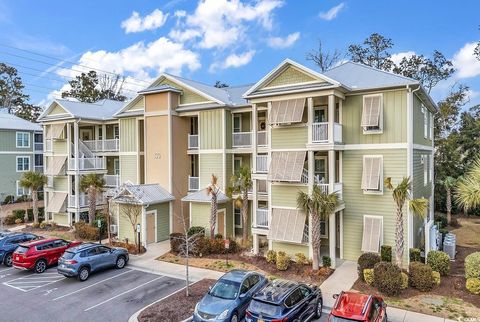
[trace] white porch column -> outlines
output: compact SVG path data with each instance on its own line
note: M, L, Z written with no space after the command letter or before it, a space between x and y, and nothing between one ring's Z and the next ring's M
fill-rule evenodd
M334 140L334 129L335 109L335 97L333 94L328 96L328 140L329 144L333 144Z
M308 118L307 122L308 134L308 139L307 143L310 144L312 143L312 127L314 116L313 99L314 98L311 97L307 98L307 112Z
M259 238L258 234L252 234L253 240L253 251L255 255L256 253L256 256L259 252Z
M79 135L79 127L78 122L74 122L74 139L73 143L74 145L74 149L75 177L74 175L75 181L75 186L74 190L75 200L76 209L75 210L75 222L79 222L80 218L79 208L80 184L80 178L78 169L79 165L79 153L78 149Z
M252 127L251 125L252 133L252 172L256 174L256 168L257 148L257 136L258 128L257 130L258 120L257 108L256 104L252 104L252 119L251 117L252 123Z
M106 150L105 149L105 145L106 133L106 125L104 124L103 123L101 127L102 129L102 142L101 147L102 145L102 151ZM98 137L97 138L98 140Z
M336 248L336 219L335 212L334 212L329 215L329 255L331 259L332 268L336 268L335 260L336 256L335 252Z
M257 182L258 184L257 179L253 179L252 190L252 221L251 219L252 225L253 227L257 227L256 218L256 217L258 205L257 197L258 199L257 192L258 187Z
M314 156L314 151L308 151L308 193L311 194L313 190L314 176L314 170L315 164L314 160L315 154ZM312 239L312 225L310 224L308 228L309 240L309 258L313 258L313 249L311 241ZM309 223L312 223L312 217L310 213L309 216ZM309 133L311 133L310 127L309 129Z
M336 163L335 150L329 150L328 153L328 177L329 189L329 193L333 192L334 190L335 176L335 168Z

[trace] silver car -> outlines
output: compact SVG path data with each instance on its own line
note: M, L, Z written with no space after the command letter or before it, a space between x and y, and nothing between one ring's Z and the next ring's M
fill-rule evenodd
M69 249L59 258L57 270L59 274L61 274L67 277L76 277L82 282L87 280L92 272L97 272L97 271L109 268L114 268L121 269L125 267L129 259L128 251L124 248L112 247L95 243L87 243Z

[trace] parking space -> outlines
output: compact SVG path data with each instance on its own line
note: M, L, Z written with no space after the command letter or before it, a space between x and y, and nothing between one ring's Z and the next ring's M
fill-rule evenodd
M80 282L74 278L66 278L58 274L55 268L51 268L42 274L2 267L0 269L0 303L2 303L2 321L65 321L78 321L79 317L83 321L127 321L130 316L141 308L178 290L184 286L184 281L168 277L127 268L120 270L109 270L92 275L86 282Z

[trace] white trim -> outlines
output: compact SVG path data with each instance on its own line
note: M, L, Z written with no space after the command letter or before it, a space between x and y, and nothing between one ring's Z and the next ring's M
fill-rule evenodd
M421 112L423 115L423 135L424 139L429 139L429 127L428 123L429 119L428 112L427 108L425 107L423 103L421 103Z
M432 146L428 146L419 144L413 144L413 148L414 150L418 150L433 151L433 147Z
M386 143L384 144L347 144L343 145L343 150L361 150L365 149L365 150L386 149L405 149L409 148L407 143Z
M165 116L169 114L169 109L167 109L165 110L149 112L145 112L143 115L144 117L159 116Z
M0 151L0 154L28 154L32 155L30 154L39 154L32 151Z
M412 178L413 176L413 149L414 141L413 137L414 121L414 92L422 87L419 87L414 91L409 87L407 85L407 161L407 177ZM406 210L407 222L407 250L413 247L413 214L408 206ZM407 264L410 264L409 256L407 256Z
M371 158L379 158L381 159L380 168L379 189L378 191L368 190L362 190L363 194L372 195L383 195L384 193L384 187L383 172L384 168L383 166L384 160L383 155L363 155L362 160L362 181L363 179L363 175L365 160L366 157Z
M25 172L30 171L31 167L31 160L30 156L26 156L22 155L20 156L16 156L16 161L15 168L17 173ZM20 158L24 159L28 158L28 169L25 169L24 162L22 162L22 166L23 170L19 170L18 167L18 161Z
M364 135L377 134L383 134L384 127L383 126L383 120L384 122L383 113L383 109L384 111L383 104L384 106L383 97L383 93L379 93L377 94L371 94L363 95L362 100L363 104L362 105L362 120L363 118L363 108L365 105L365 99L371 97L380 97L380 101L379 122L379 129L377 130L366 130L363 126L362 129Z
M30 189L27 189L20 186L20 180L16 180L16 196L19 197L23 196L24 195L30 195ZM24 194L18 194L19 189L22 189L23 193ZM25 193L26 192L28 193Z
M20 131L16 131L15 139L16 143L16 148L30 148L31 146L30 140L31 142L30 132ZM24 135L27 135L28 139L28 144L27 146L23 146L23 143ZM18 137L20 133L22 136L22 144L20 147L18 144Z
M203 149L205 150L199 149L197 154L219 154L224 152L226 150L222 149ZM199 144L200 142L200 134L199 136Z
M176 78L170 76L166 74L162 74L154 83L150 86L149 87L158 82L162 77L166 78L175 83L190 90L203 97L211 100L218 103L219 104L224 104L228 102L223 102L199 90L195 88L184 83ZM209 102L210 101L206 101L202 103Z

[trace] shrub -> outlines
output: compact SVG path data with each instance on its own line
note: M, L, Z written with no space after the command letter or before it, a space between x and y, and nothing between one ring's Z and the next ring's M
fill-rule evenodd
M36 228L34 229L39 228L40 224L38 223L33 223L32 226L32 228Z
M364 253L359 257L358 262L358 275L363 281L363 273L364 269L373 269L375 265L381 261L381 257L378 254L374 253Z
M296 253L295 256L296 262L301 265L305 265L309 264L308 258L306 257L304 253Z
M446 234L450 233L449 232L447 228L441 228L440 230L439 228L439 233L443 234L442 235L442 238L444 238Z
M365 269L363 273L365 282L369 285L373 285L374 283L374 269Z
M421 262L421 250L417 248L411 248L409 249L409 253L410 261L413 262Z
M16 218L12 215L11 215L4 217L3 220L4 225L11 225L15 224L15 220L18 218Z
M448 222L446 216L442 214L438 213L435 213L434 217L434 221L439 224L439 228L441 229L446 227L448 226Z
M409 279L408 275L404 272L401 273L402 280L401 289L403 290L408 288L409 284Z
M191 236L196 234L204 236L205 234L205 229L203 227L197 226L191 226L187 232L188 236Z
M23 196L18 197L16 201L14 202L18 202L17 203L30 201L30 197L26 195L21 195Z
M84 222L77 222L79 223L75 223L75 234L76 238L84 239L89 240L98 240L99 238L99 229L88 224ZM40 224L40 228L42 228L41 224L45 224L43 222Z
M436 271L432 271L432 277L434 285L440 285L441 281L441 275L440 273Z
M25 210L21 209L17 209L12 211L12 215L17 219L21 219L23 221L25 217Z
M215 234L214 238L217 239L223 239L223 235L219 233L218 233L216 234Z
M38 216L39 222L43 221L45 220L44 207L40 207L42 208L38 208ZM28 209L27 211L28 217L28 221L32 222L34 218L33 217L33 209Z
M277 253L276 264L276 268L281 271L285 271L288 269L290 262L290 258L285 252L281 251L280 251L278 252Z
M449 274L450 270L450 260L449 255L442 251L430 251L428 254L427 259L427 263L432 269L432 270L440 273L440 275L445 276Z
M18 218L16 219L15 220L15 224L20 224L24 221L22 219Z
M322 259L322 265L323 267L327 267L327 268L331 267L331 258L328 256L323 256Z
M381 261L387 262L391 262L392 260L392 247L387 245L382 245L381 248Z
M432 272L432 268L429 266L419 262L411 262L409 268L409 279L411 286L421 291L430 291L432 288L434 283L433 278Z
M380 262L375 265L374 270L374 285L383 293L389 296L393 296L398 294L401 290L402 282L401 269L396 265L392 263L384 262Z
M180 233L173 233L171 234L170 235L170 242L171 252L177 254L181 251L180 247L182 243L182 238L184 235Z
M470 278L480 278L480 252L476 252L469 255L465 258L465 278L469 279Z
M453 216L452 216L450 224L451 227L455 227L456 228L460 227L460 223L459 225L457 218Z
M15 198L14 197L13 195L7 195L4 199L3 203L6 204L13 203Z
M466 287L469 292L473 294L480 295L480 278L468 278L466 281Z
M47 223L43 221L39 224L39 228L41 229L45 229L47 225Z
M277 255L277 253L273 250L268 250L265 257L267 262L270 263L276 263Z

